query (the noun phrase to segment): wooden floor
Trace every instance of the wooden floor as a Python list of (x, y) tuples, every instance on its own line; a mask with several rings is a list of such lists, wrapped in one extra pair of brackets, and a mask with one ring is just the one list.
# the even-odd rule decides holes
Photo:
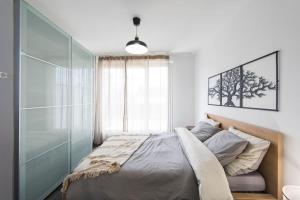
[(47, 198), (44, 199), (46, 200), (62, 200), (62, 196), (60, 191), (61, 187), (60, 185), (56, 190), (51, 193)]

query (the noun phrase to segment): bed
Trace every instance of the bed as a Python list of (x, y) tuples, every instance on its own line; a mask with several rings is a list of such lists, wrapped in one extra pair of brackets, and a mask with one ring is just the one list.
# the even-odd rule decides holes
[[(213, 155), (204, 145), (199, 143), (196, 137), (193, 137), (189, 131), (183, 128), (176, 130), (177, 134), (153, 135), (140, 146), (121, 168), (120, 172), (88, 179), (82, 179), (71, 184), (66, 195), (66, 199), (76, 200), (79, 199), (108, 199), (112, 200), (117, 199), (160, 199), (169, 200), (180, 199), (203, 200), (234, 199), (242, 200), (251, 199), (281, 199), (281, 175), (282, 135), (278, 132), (237, 121), (214, 115), (208, 113), (208, 117), (220, 122), (223, 129), (233, 126), (241, 130), (254, 135), (271, 141), (271, 145), (257, 172), (248, 176), (249, 180), (263, 180), (263, 185), (258, 189), (254, 189), (255, 192), (248, 193), (234, 192), (231, 194), (230, 188), (233, 192), (241, 190), (234, 186), (241, 185), (239, 181), (247, 179), (244, 177), (235, 177), (234, 181), (231, 177), (226, 177), (224, 170)], [(253, 184), (253, 189), (260, 184)], [(265, 190), (264, 192), (256, 192), (258, 191)]]
[(199, 199), (197, 181), (190, 165), (187, 159), (183, 154), (181, 147), (178, 144), (178, 138), (173, 134), (165, 134), (163, 135), (153, 135), (148, 139), (144, 143), (130, 158), (122, 167), (118, 173), (100, 176), (93, 179), (86, 179), (73, 183), (69, 189), (68, 194), (68, 199), (76, 200), (83, 199), (111, 199), (115, 200), (120, 199), (170, 199)]
[(261, 193), (244, 193), (234, 192), (233, 195), (234, 199), (241, 200), (249, 200), (253, 199), (262, 200), (276, 200), (274, 199), (282, 200), (282, 177), (283, 165), (282, 161), (283, 151), (283, 136), (280, 132), (265, 128), (250, 124), (235, 120), (212, 114), (207, 114), (209, 118), (221, 122), (221, 129), (227, 129), (231, 126), (233, 126), (240, 130), (260, 138), (265, 139), (271, 142), (270, 147), (262, 162), (259, 167), (258, 172), (263, 176), (265, 181), (266, 187), (265, 191)]

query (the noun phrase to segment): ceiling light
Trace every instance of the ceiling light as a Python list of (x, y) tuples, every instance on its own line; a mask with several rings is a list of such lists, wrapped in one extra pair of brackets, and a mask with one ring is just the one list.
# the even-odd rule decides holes
[(129, 53), (134, 54), (145, 54), (148, 50), (147, 44), (142, 41), (140, 41), (137, 35), (137, 26), (141, 25), (140, 24), (140, 18), (136, 17), (134, 17), (133, 20), (133, 24), (135, 25), (136, 29), (136, 35), (134, 40), (130, 41), (126, 44), (125, 50)]

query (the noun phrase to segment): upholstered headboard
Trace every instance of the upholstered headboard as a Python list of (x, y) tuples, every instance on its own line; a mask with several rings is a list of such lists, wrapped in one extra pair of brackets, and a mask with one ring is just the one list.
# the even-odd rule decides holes
[(271, 143), (270, 147), (261, 164), (258, 170), (265, 178), (266, 186), (266, 193), (270, 194), (277, 199), (282, 199), (282, 177), (283, 165), (282, 161), (283, 151), (283, 136), (280, 132), (265, 128), (250, 124), (231, 119), (216, 115), (212, 114), (207, 114), (209, 118), (213, 119), (221, 123), (221, 129), (227, 129), (231, 126), (235, 127), (235, 128), (252, 135), (270, 141)]

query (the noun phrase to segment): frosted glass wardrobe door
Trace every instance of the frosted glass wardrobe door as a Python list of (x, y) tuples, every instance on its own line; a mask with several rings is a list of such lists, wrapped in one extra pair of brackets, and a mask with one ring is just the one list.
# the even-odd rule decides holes
[(51, 22), (29, 5), (23, 2), (26, 8), (21, 10), (21, 18), (22, 22), (21, 27), (21, 51), (31, 56), (39, 58), (57, 65), (64, 66), (69, 66), (70, 59), (65, 59), (69, 57), (69, 36), (61, 30)]
[(92, 56), (83, 48), (79, 44), (72, 40), (72, 118), (71, 141), (71, 169), (74, 169), (83, 157), (90, 153), (92, 149), (92, 121), (91, 104), (92, 100), (91, 95), (91, 89), (92, 81), (91, 76), (92, 70)]
[(70, 95), (68, 96), (70, 89), (70, 42), (71, 38), (50, 22), (26, 3), (22, 1), (21, 6), (21, 43), (20, 84), (20, 153), (19, 167), (20, 171), (20, 199), (25, 200), (36, 200), (43, 199), (53, 191), (56, 187), (60, 185), (63, 179), (70, 172), (70, 153), (69, 149), (70, 145), (69, 141), (70, 133), (70, 106), (68, 106), (70, 99)]
[[(69, 107), (61, 104), (64, 101), (55, 101), (52, 99), (45, 101), (44, 97), (47, 96), (46, 90), (41, 94), (41, 98), (34, 99), (29, 97), (33, 91), (27, 88), (22, 88), (21, 97), (21, 105), (26, 105), (26, 107), (21, 107), (20, 114), (20, 190), (20, 199), (29, 200), (42, 199), (46, 196), (61, 183), (62, 179), (69, 173), (69, 131), (68, 112)], [(38, 67), (46, 69), (40, 72), (40, 74), (22, 73), (21, 80), (26, 79), (30, 79), (30, 81), (24, 81), (31, 86), (31, 82), (38, 82), (33, 89), (38, 94), (43, 91), (47, 84), (40, 80), (40, 77), (44, 77), (48, 75), (54, 79), (50, 81), (46, 78), (46, 82), (53, 83), (55, 79), (66, 78), (63, 74), (55, 73), (56, 75), (51, 76), (50, 73), (54, 66), (45, 65), (41, 62)], [(56, 92), (52, 91), (54, 94), (63, 98), (63, 87), (58, 86)], [(25, 64), (21, 66), (23, 72), (28, 70)], [(27, 101), (23, 103), (22, 99), (27, 99)]]
[(32, 160), (25, 165), (20, 165), (20, 191), (21, 189), (20, 195), (20, 199), (32, 200), (36, 200), (43, 199), (51, 193), (56, 187), (60, 185), (64, 176), (66, 176), (69, 170), (68, 153), (67, 155), (68, 149), (68, 144), (63, 144), (54, 150), (46, 152), (44, 155)]
[(23, 55), (21, 57), (21, 101), (20, 120), (21, 124), (20, 141), (20, 164), (24, 164), (56, 146), (68, 142), (68, 133), (69, 131), (67, 121), (68, 114), (67, 111), (68, 107), (64, 106), (66, 102), (66, 98), (64, 92), (67, 88), (63, 80), (67, 80), (67, 70), (62, 67), (57, 67), (33, 58)]
[(21, 63), (22, 67), (21, 74), (21, 85), (22, 107), (26, 108), (37, 107), (56, 106), (60, 106), (67, 105), (68, 97), (67, 97), (69, 85), (66, 83), (69, 71), (67, 67), (60, 67), (44, 62), (32, 58), (24, 55), (21, 55)]

